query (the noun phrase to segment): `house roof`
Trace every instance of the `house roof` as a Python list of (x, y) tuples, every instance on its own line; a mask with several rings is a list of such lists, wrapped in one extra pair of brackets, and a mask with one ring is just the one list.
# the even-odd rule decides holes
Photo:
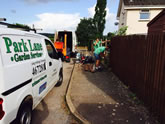
[(154, 23), (161, 17), (164, 15), (165, 15), (165, 9), (163, 9), (160, 13), (147, 24), (148, 27)]
[(163, 8), (161, 9), (165, 8), (165, 0), (120, 0), (119, 3), (118, 12), (117, 13), (117, 17), (121, 16), (120, 15), (120, 11), (121, 11), (122, 4), (128, 8), (129, 7), (136, 7), (137, 10), (137, 7), (142, 7), (145, 8), (146, 7)]
[(135, 6), (140, 5), (165, 5), (165, 0), (123, 0), (125, 5), (130, 6), (132, 6), (137, 5)]

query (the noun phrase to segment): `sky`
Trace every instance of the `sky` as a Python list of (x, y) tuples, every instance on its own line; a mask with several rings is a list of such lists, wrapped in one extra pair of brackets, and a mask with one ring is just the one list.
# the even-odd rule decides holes
[[(19, 23), (29, 25), (31, 28), (34, 23), (35, 28), (41, 29), (43, 30), (38, 32), (41, 32), (54, 33), (55, 31), (64, 30), (68, 30), (75, 31), (77, 26), (81, 19), (85, 17), (86, 18), (93, 17), (95, 11), (94, 11), (97, 0), (1, 0), (0, 14), (0, 18), (6, 18), (7, 20), (6, 22), (11, 24), (15, 23)], [(119, 2), (119, 0), (107, 0), (107, 6), (106, 11), (107, 9), (106, 21), (104, 33), (105, 34), (109, 33), (107, 32), (112, 32), (116, 31), (118, 27), (113, 24), (118, 20), (116, 20), (116, 16)]]

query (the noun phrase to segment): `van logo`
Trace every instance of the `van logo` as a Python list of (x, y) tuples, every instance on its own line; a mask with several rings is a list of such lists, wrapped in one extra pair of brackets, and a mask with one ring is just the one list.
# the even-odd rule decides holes
[(18, 42), (14, 41), (14, 43), (10, 38), (6, 37), (3, 37), (5, 43), (6, 49), (6, 53), (9, 54), (14, 52), (15, 54), (11, 57), (11, 61), (13, 61), (17, 62), (31, 59), (36, 58), (38, 58), (42, 56), (43, 54), (43, 48), (41, 43), (32, 43), (31, 40), (27, 40), (25, 43), (24, 39), (20, 39), (20, 41)]
[(40, 94), (46, 89), (47, 83), (46, 81), (45, 83), (40, 86), (39, 89), (39, 94)]

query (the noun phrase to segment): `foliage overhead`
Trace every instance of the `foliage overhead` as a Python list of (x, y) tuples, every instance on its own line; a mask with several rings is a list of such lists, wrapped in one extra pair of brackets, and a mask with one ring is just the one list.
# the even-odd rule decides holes
[(116, 35), (121, 36), (127, 35), (126, 34), (126, 32), (128, 28), (128, 26), (124, 26), (120, 28), (116, 33)]
[(105, 24), (106, 20), (105, 17), (106, 19), (106, 8), (107, 0), (97, 0), (97, 3), (95, 9), (95, 14), (93, 20), (94, 20), (94, 24), (96, 29), (96, 37), (101, 38), (103, 37), (103, 32), (105, 28)]
[(111, 38), (114, 37), (116, 35), (114, 31), (114, 33), (110, 32), (107, 34), (107, 39), (109, 40), (113, 39)]
[(38, 33), (47, 37), (53, 42), (54, 42), (54, 34), (52, 33)]
[(96, 32), (95, 27), (93, 23), (93, 19), (91, 18), (86, 19), (88, 18), (86, 18), (82, 18), (84, 19), (81, 19), (79, 24), (78, 25), (77, 30), (76, 28), (76, 33), (78, 40), (79, 43), (77, 44), (83, 46), (87, 46), (89, 43), (89, 41), (95, 39), (95, 36)]
[(107, 0), (97, 0), (97, 3), (95, 9), (95, 14), (93, 18), (84, 18), (80, 20), (80, 22), (77, 27), (76, 32), (77, 38), (79, 43), (78, 44), (82, 46), (87, 46), (87, 45), (89, 46), (90, 45), (90, 41), (95, 39), (98, 38), (102, 39), (103, 37), (103, 33), (105, 26), (106, 9)]
[(16, 23), (15, 25), (21, 28), (30, 29), (31, 29), (28, 25)]
[(105, 35), (106, 39), (111, 40), (113, 38), (111, 37), (120, 36), (125, 36), (126, 34), (126, 32), (128, 28), (128, 26), (125, 26), (121, 28), (117, 31), (115, 32), (109, 32), (107, 35), (106, 37)]
[(26, 30), (30, 30), (31, 29), (28, 25), (16, 23), (17, 24), (12, 24), (7, 27), (12, 28), (21, 28)]

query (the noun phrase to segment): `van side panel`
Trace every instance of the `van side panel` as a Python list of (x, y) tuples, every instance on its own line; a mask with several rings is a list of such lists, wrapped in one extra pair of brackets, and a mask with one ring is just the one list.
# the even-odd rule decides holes
[(44, 73), (44, 70), (40, 70), (34, 69), (37, 65), (38, 63), (42, 61), (47, 61), (44, 59), (45, 55), (43, 51), (43, 43), (41, 42), (41, 38), (34, 37), (34, 38), (21, 35), (20, 36), (16, 35), (1, 35), (0, 38), (0, 53), (1, 51), (0, 60), (0, 82), (1, 80), (0, 88), (1, 98), (3, 98), (4, 102), (3, 108), (4, 107), (5, 114), (4, 118), (0, 121), (0, 123), (9, 123), (8, 120), (14, 120), (16, 116), (21, 103), (24, 98), (29, 95), (33, 96), (34, 99), (35, 97), (33, 94), (33, 86), (35, 81), (40, 79), (40, 75)]
[(0, 124), (7, 124), (9, 123), (16, 118), (19, 108), (24, 99), (28, 96), (32, 96), (33, 102), (33, 109), (54, 86), (57, 82), (59, 78), (59, 72), (62, 67), (62, 63), (60, 59), (52, 59), (50, 55), (48, 56), (49, 52), (45, 44), (45, 39), (49, 40), (48, 39), (39, 35), (36, 35), (19, 31), (14, 32), (14, 30), (11, 30), (12, 34), (9, 34), (8, 30), (6, 30), (4, 34), (0, 33), (0, 96), (3, 100), (3, 109), (5, 112), (5, 114), (1, 121), (0, 119)]
[(4, 83), (3, 71), (2, 58), (2, 52), (0, 48), (0, 93), (2, 93), (4, 85), (4, 84), (3, 81)]
[(39, 43), (35, 41), (39, 39), (31, 39), (27, 37), (23, 36), (20, 36), (4, 35), (0, 37), (0, 40), (3, 42), (0, 42), (0, 46), (4, 46), (5, 47), (1, 47), (2, 54), (2, 58), (3, 58), (2, 62), (4, 69), (4, 81), (6, 82), (2, 90), (4, 92), (5, 92), (27, 81), (31, 79), (32, 79), (33, 73), (32, 67), (32, 63), (38, 60), (43, 57), (43, 52), (42, 45)]
[(5, 111), (5, 115), (4, 117), (0, 122), (1, 124), (1, 121), (5, 124), (8, 124), (9, 123), (16, 118), (18, 111), (19, 108), (25, 97), (31, 95), (32, 97), (32, 94), (30, 94), (31, 90), (31, 84), (27, 84), (29, 85), (25, 85), (27, 86), (22, 88), (18, 90), (17, 90), (9, 95), (6, 96), (2, 96), (2, 97), (4, 101), (3, 110)]

